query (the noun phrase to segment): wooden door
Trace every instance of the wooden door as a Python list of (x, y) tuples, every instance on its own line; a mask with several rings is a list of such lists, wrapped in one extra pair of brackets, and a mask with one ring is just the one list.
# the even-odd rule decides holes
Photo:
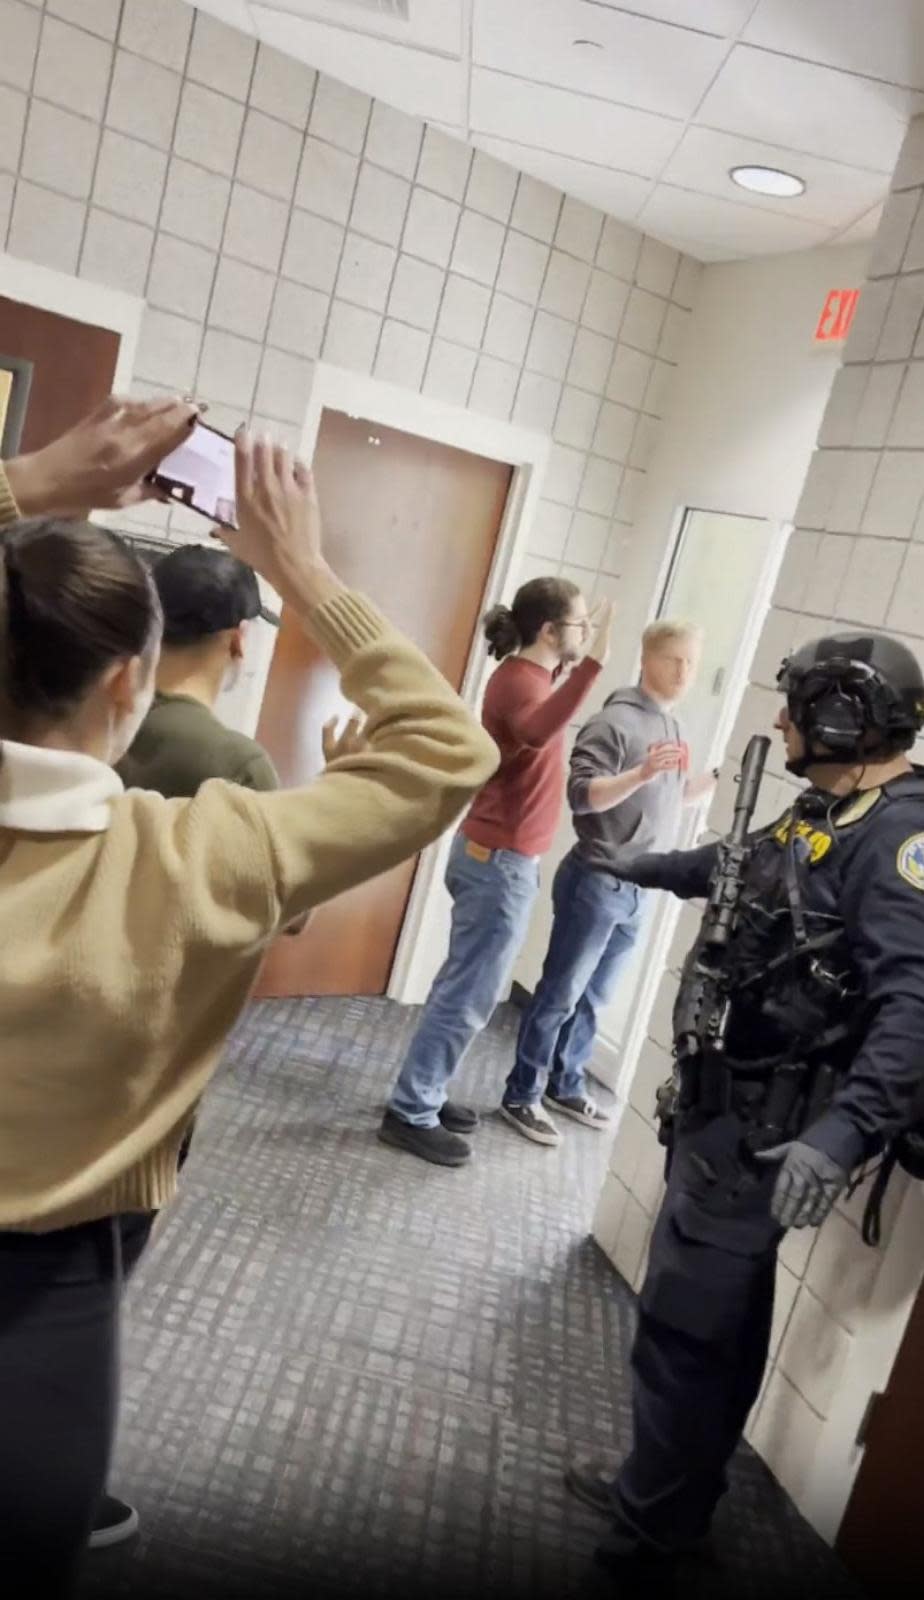
[(82, 419), (111, 393), (121, 340), (118, 333), (0, 296), (0, 353), (27, 360), (33, 364), (32, 380), (20, 449), (24, 452), (38, 449)]
[(923, 1589), (921, 1523), (924, 1512), (924, 1285), (919, 1292), (884, 1394), (874, 1396), (867, 1417), (863, 1458), (836, 1542), (838, 1553), (871, 1595), (919, 1595)]
[[(325, 529), (325, 547), (335, 568), (347, 584), (362, 591), (433, 660), (454, 687), (460, 688), (474, 639), (512, 477), (509, 466), (335, 411), (323, 412), (314, 465)], [(269, 956), (259, 988), (261, 996), (381, 994), (386, 991), (416, 866), (412, 860), (320, 908), (301, 937), (280, 939)], [(308, 782), (321, 769), (321, 726), (330, 716), (345, 710), (336, 672), (285, 610), (256, 735), (273, 759), (286, 786)]]

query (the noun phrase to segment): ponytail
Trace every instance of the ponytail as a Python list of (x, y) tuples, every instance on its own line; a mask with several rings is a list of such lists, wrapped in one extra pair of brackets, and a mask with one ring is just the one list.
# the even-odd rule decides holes
[(143, 654), (160, 633), (160, 610), (154, 586), (141, 561), (118, 536), (91, 524), (43, 521), (21, 524), (0, 543), (0, 737), (19, 738), (33, 726), (65, 720), (111, 663)]
[(522, 648), (523, 643), (512, 610), (504, 605), (495, 605), (486, 615), (483, 622), (483, 627), (488, 646), (489, 654), (499, 660)]

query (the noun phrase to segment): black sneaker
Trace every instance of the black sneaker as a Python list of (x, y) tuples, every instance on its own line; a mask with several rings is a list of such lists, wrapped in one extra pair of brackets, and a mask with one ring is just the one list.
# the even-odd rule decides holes
[(121, 1543), (134, 1536), (139, 1526), (139, 1517), (137, 1511), (130, 1505), (107, 1493), (103, 1495), (96, 1512), (93, 1529), (88, 1542), (89, 1548), (94, 1549), (109, 1547)]
[(448, 1131), (459, 1134), (470, 1134), (478, 1128), (480, 1121), (479, 1114), (472, 1109), (457, 1103), (446, 1100), (439, 1114), (441, 1124)]
[(465, 1139), (441, 1126), (434, 1128), (419, 1127), (406, 1123), (388, 1109), (384, 1116), (378, 1135), (380, 1141), (394, 1148), (403, 1150), (431, 1163), (448, 1167), (457, 1167), (465, 1164), (471, 1157), (471, 1148)]
[(560, 1098), (547, 1091), (543, 1097), (543, 1103), (546, 1107), (598, 1131), (605, 1131), (613, 1126), (607, 1113), (598, 1107), (591, 1097), (583, 1096)]
[(596, 1459), (574, 1463), (565, 1470), (564, 1481), (569, 1491), (588, 1506), (606, 1516), (612, 1516), (614, 1509), (613, 1487), (615, 1474), (606, 1462)]
[(548, 1116), (540, 1105), (510, 1105), (504, 1102), (501, 1107), (501, 1114), (522, 1136), (535, 1143), (550, 1147), (558, 1146), (561, 1142), (561, 1136)]

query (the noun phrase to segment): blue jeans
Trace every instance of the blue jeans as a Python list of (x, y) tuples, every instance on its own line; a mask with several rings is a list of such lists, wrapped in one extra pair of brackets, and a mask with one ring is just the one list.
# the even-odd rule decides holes
[(538, 1104), (546, 1087), (558, 1098), (572, 1098), (585, 1094), (585, 1069), (592, 1050), (600, 1010), (609, 1002), (638, 934), (642, 895), (636, 886), (621, 881), (606, 872), (588, 868), (573, 852), (561, 863), (553, 887), (554, 921), (542, 976), (521, 1021), (515, 1065), (507, 1081), (504, 1099), (508, 1105)]
[(471, 1040), (484, 1028), (508, 986), (512, 969), (526, 934), (539, 883), (539, 860), (509, 850), (484, 852), (459, 834), (453, 844), (445, 881), (453, 902), (449, 954), (431, 989), (391, 1098), (390, 1109), (405, 1122), (420, 1127), (437, 1127), (448, 1084)]

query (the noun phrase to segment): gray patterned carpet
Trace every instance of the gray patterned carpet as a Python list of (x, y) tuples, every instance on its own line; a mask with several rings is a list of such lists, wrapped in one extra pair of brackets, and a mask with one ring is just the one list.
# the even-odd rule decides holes
[[(595, 1597), (623, 1592), (590, 1561), (602, 1523), (565, 1494), (560, 1473), (569, 1454), (625, 1449), (628, 1437), (628, 1362), (634, 1301), (587, 1235), (605, 1158), (605, 1140), (575, 1127), (558, 1153), (530, 1147), (492, 1116), (479, 1131), (477, 1159), (467, 1170), (443, 1172), (380, 1146), (373, 1133), (414, 1015), (384, 1002), (263, 1003), (241, 1024), (204, 1111), (182, 1189), (130, 1288), (125, 1323), (121, 1428), (112, 1485), (139, 1506), (143, 1532), (131, 1545), (91, 1555), (82, 1592), (86, 1600), (122, 1596), (199, 1600), (302, 1596)], [(754, 1455), (742, 1450), (717, 1527), (722, 1566), (691, 1565), (680, 1577), (682, 1596), (811, 1596), (813, 1600), (852, 1600), (857, 1592)], [(463, 1070), (460, 1097), (490, 1112), (510, 1056), (513, 1017), (502, 1015)]]

